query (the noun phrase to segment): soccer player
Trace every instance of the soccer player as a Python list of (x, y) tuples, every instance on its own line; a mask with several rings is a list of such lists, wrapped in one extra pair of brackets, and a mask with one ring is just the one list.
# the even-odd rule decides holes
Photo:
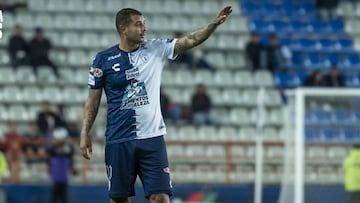
[(163, 136), (166, 132), (165, 124), (161, 115), (160, 104), (160, 85), (162, 69), (167, 58), (173, 59), (178, 55), (204, 42), (216, 29), (220, 25), (225, 22), (232, 11), (231, 6), (225, 6), (217, 15), (213, 21), (203, 28), (181, 38), (162, 40), (158, 39), (144, 40), (146, 30), (144, 17), (141, 12), (130, 8), (126, 8), (119, 11), (116, 16), (116, 27), (120, 37), (120, 43), (97, 54), (90, 70), (88, 83), (90, 91), (85, 105), (83, 123), (81, 132), (80, 147), (83, 158), (90, 159), (92, 152), (92, 146), (89, 132), (96, 117), (103, 89), (107, 98), (107, 117), (105, 155), (105, 160), (108, 178), (108, 184), (110, 203), (129, 203), (134, 195), (134, 185), (137, 175), (142, 182), (146, 197), (150, 199), (150, 203), (170, 203), (169, 196), (173, 195), (170, 179), (170, 170), (168, 164), (166, 148)]

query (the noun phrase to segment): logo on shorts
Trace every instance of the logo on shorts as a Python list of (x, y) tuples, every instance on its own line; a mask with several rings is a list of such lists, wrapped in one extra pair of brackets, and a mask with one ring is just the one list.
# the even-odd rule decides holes
[(164, 168), (163, 167), (163, 171), (166, 173), (170, 174), (170, 168), (168, 167)]
[(109, 192), (111, 188), (111, 181), (113, 170), (112, 171), (112, 166), (110, 165), (106, 165), (106, 169), (108, 182), (108, 188)]

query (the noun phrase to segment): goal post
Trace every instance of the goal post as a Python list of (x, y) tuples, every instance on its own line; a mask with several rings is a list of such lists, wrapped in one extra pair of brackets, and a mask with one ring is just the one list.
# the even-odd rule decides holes
[[(308, 175), (306, 169), (309, 164), (309, 168), (323, 167), (325, 166), (316, 166), (316, 162), (307, 157), (306, 153), (308, 143), (322, 147), (326, 144), (339, 145), (344, 146), (344, 143), (349, 145), (355, 141), (360, 142), (360, 135), (354, 133), (355, 137), (353, 141), (346, 133), (346, 132), (352, 129), (359, 132), (357, 125), (360, 124), (360, 120), (357, 122), (360, 110), (360, 89), (350, 88), (298, 88), (293, 90), (289, 90), (285, 93), (288, 99), (287, 105), (284, 107), (286, 136), (284, 141), (285, 149), (283, 167), (283, 176), (280, 189), (279, 203), (302, 203), (306, 202), (305, 186)], [(313, 183), (326, 184), (328, 180), (319, 178), (315, 172)], [(332, 183), (342, 183), (342, 177), (339, 175)], [(338, 159), (334, 166), (340, 169), (342, 160)], [(345, 120), (349, 120), (348, 124)]]

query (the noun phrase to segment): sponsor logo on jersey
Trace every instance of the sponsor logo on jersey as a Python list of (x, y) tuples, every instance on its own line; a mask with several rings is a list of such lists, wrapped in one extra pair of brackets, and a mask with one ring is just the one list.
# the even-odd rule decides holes
[(141, 82), (135, 79), (131, 81), (131, 82), (126, 88), (126, 90), (123, 96), (122, 103), (120, 109), (128, 109), (136, 107), (143, 106), (149, 104), (149, 100), (145, 86), (144, 82)]
[(122, 55), (121, 54), (120, 52), (119, 54), (108, 57), (107, 60), (108, 61), (118, 58)]
[(101, 69), (97, 68), (96, 68), (93, 73), (93, 76), (98, 78), (102, 77), (103, 73), (103, 71)]
[(134, 68), (129, 69), (125, 71), (126, 79), (129, 80), (133, 79), (139, 76), (139, 69), (138, 67), (134, 67)]

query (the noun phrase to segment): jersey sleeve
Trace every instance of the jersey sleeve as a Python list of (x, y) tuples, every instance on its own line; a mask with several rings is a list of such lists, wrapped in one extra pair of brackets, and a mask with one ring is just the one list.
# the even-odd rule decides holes
[(175, 38), (173, 39), (165, 39), (161, 40), (161, 46), (163, 51), (162, 52), (164, 58), (169, 58), (167, 59), (174, 60), (176, 57), (176, 55), (174, 55), (174, 50), (177, 39)]
[(100, 56), (101, 55), (97, 54), (89, 71), (88, 87), (91, 89), (99, 89), (103, 88), (104, 80), (102, 63), (100, 62), (102, 61)]

